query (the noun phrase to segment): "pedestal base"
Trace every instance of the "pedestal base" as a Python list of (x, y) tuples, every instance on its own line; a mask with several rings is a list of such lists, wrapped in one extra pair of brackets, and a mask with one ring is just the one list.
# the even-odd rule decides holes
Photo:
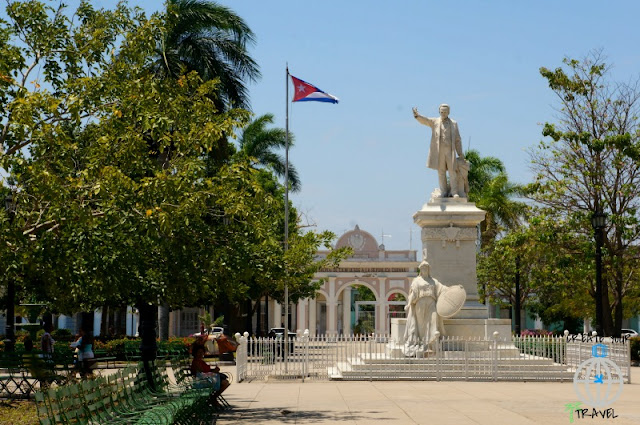
[(466, 319), (457, 317), (453, 319), (444, 319), (444, 325), (447, 338), (448, 337), (477, 338), (493, 339), (494, 332), (498, 331), (498, 337), (503, 341), (512, 341), (511, 324), (511, 319)]
[[(491, 340), (494, 336), (494, 332), (498, 331), (498, 337), (504, 341), (512, 341), (511, 326), (511, 321), (508, 319), (477, 319), (457, 318), (443, 320), (445, 331), (447, 337), (461, 337), (467, 339), (475, 338), (476, 339), (484, 339)], [(391, 339), (399, 346), (404, 345), (404, 336), (407, 318), (391, 318)]]

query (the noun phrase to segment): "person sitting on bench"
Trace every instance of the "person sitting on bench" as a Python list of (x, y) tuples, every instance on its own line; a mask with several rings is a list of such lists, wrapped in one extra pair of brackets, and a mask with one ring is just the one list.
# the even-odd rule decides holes
[(204, 361), (205, 349), (204, 345), (198, 344), (194, 344), (192, 350), (193, 360), (191, 366), (191, 371), (194, 376), (201, 378), (206, 378), (216, 376), (219, 383), (219, 389), (213, 393), (211, 397), (215, 404), (218, 405), (217, 399), (226, 389), (230, 384), (227, 375), (223, 373), (220, 373), (220, 368), (216, 365), (213, 369)]

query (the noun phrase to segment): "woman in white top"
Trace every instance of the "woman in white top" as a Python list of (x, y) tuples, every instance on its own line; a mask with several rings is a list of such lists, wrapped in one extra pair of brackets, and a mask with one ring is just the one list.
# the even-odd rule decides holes
[(90, 360), (94, 358), (94, 354), (92, 350), (93, 342), (93, 338), (89, 335), (82, 329), (80, 329), (78, 339), (74, 342), (69, 345), (73, 348), (77, 348), (78, 365), (81, 365), (81, 371), (80, 373), (82, 377), (88, 374), (92, 374), (92, 371), (90, 367)]

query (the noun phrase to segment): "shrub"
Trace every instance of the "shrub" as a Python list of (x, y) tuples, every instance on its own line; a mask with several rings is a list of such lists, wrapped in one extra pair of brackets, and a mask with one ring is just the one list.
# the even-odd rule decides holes
[(125, 360), (125, 343), (129, 340), (125, 338), (120, 339), (114, 339), (103, 343), (104, 348), (107, 352), (109, 356), (115, 356), (119, 360)]
[(191, 337), (172, 337), (165, 341), (158, 341), (158, 349), (163, 350), (169, 352), (173, 352), (190, 353), (191, 347), (195, 341), (195, 338)]
[(640, 361), (640, 336), (638, 337), (633, 337), (629, 339), (630, 343), (631, 359), (634, 361)]
[(527, 329), (525, 329), (521, 331), (521, 336), (552, 336), (554, 333), (550, 331), (543, 329), (535, 329), (531, 330)]
[(60, 329), (56, 329), (51, 332), (52, 338), (57, 341), (69, 341), (69, 342), (73, 340), (73, 336), (71, 332), (67, 329), (62, 328)]
[(25, 338), (31, 335), (30, 334), (28, 331), (24, 330), (19, 330), (15, 332), (16, 340), (16, 342), (24, 342)]

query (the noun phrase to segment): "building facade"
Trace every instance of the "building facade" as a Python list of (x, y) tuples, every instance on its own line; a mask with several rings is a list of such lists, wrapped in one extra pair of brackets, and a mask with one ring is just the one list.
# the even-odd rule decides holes
[[(291, 327), (292, 331), (303, 331), (308, 328), (311, 335), (320, 334), (349, 334), (359, 331), (382, 333), (390, 333), (390, 317), (404, 316), (404, 308), (412, 280), (416, 277), (418, 264), (415, 250), (388, 251), (368, 232), (362, 230), (356, 225), (354, 229), (347, 232), (338, 239), (335, 248), (349, 247), (353, 248), (353, 255), (343, 261), (335, 268), (321, 269), (314, 278), (324, 281), (315, 298), (301, 300), (294, 308), (296, 313)], [(370, 289), (368, 300), (359, 300), (357, 294), (362, 286)], [(330, 251), (318, 251), (318, 259), (326, 257)]]

